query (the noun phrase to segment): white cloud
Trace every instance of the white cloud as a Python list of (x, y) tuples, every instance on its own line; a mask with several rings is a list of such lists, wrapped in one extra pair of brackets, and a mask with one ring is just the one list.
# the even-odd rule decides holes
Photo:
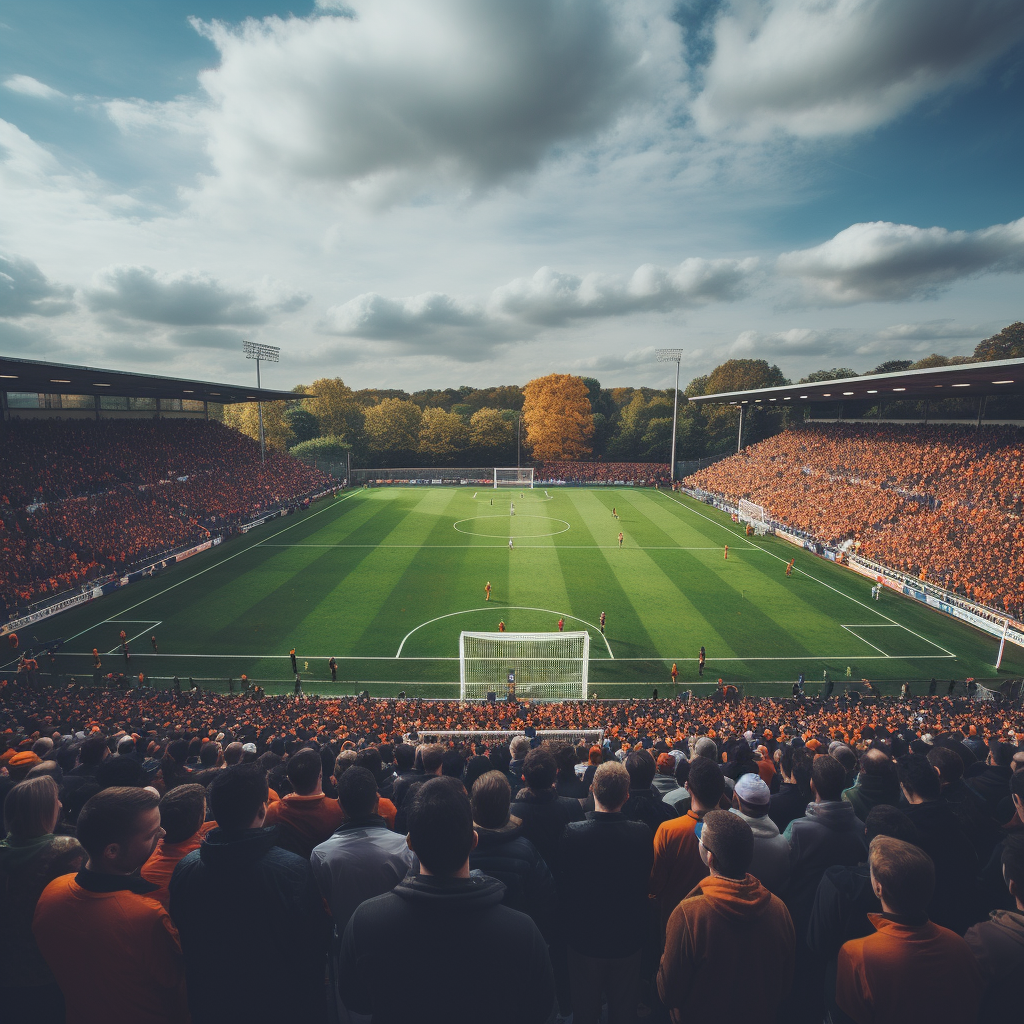
[(28, 75), (16, 74), (5, 79), (3, 83), (4, 87), (13, 92), (30, 97), (49, 100), (66, 98), (63, 93)]
[(876, 127), (907, 111), (924, 98), (975, 78), (981, 69), (1024, 37), (1024, 7), (1019, 0), (736, 0), (720, 9), (712, 33), (714, 52), (704, 72), (703, 90), (692, 104), (698, 126), (707, 133), (736, 128), (751, 136), (762, 136), (780, 130), (797, 136), (816, 137), (855, 132)]
[(178, 326), (253, 325), (266, 323), (273, 312), (290, 312), (302, 307), (309, 298), (297, 293), (284, 294), (269, 301), (262, 301), (250, 290), (230, 290), (208, 274), (192, 271), (164, 275), (149, 267), (129, 266), (113, 266), (98, 274), (97, 285), (86, 292), (86, 301), (92, 311), (125, 319)]
[(1024, 271), (1024, 217), (1020, 220), (975, 231), (949, 231), (940, 227), (925, 228), (882, 222), (854, 224), (818, 247), (781, 254), (774, 265), (779, 275), (798, 279), (803, 301), (809, 305), (837, 305), (881, 301), (891, 302), (926, 297), (955, 281), (985, 273), (1019, 273)]
[(35, 263), (28, 259), (12, 255), (8, 256), (0, 255), (0, 317), (17, 318), (33, 315), (51, 317), (67, 312), (74, 307), (71, 288), (51, 282)]
[[(209, 154), (221, 175), (246, 176), (255, 165), (265, 174), (345, 183), (378, 182), (381, 178), (439, 178), (472, 187), (487, 186), (516, 173), (533, 170), (554, 145), (589, 136), (610, 125), (624, 106), (650, 86), (644, 62), (649, 23), (621, 18), (617, 0), (439, 0), (353, 0), (351, 15), (251, 19), (234, 28), (220, 22), (192, 23), (219, 48), (220, 64), (199, 77), (210, 103), (203, 117)], [(125, 128), (132, 120), (120, 106), (110, 111)], [(135, 121), (153, 119), (155, 112), (141, 107)]]

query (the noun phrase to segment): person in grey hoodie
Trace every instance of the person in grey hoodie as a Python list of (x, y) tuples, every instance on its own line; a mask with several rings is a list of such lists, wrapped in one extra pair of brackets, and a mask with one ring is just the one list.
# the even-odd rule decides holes
[(747, 871), (760, 881), (765, 888), (781, 898), (788, 886), (790, 874), (790, 846), (768, 814), (771, 799), (768, 785), (757, 775), (745, 774), (736, 782), (732, 812), (747, 822), (753, 834), (754, 844), (752, 861)]
[(1015, 900), (1016, 910), (993, 910), (988, 920), (972, 926), (964, 936), (980, 967), (985, 988), (978, 1024), (1001, 1023), (1018, 1017), (1020, 1010), (1021, 978), (1024, 973), (1024, 837), (1016, 835), (1007, 839), (1002, 856), (1003, 875), (1011, 896)]

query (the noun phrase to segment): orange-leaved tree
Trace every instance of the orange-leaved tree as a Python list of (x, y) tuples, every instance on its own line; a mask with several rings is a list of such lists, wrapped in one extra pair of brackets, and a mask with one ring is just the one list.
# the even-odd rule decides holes
[(528, 444), (532, 447), (534, 457), (541, 460), (580, 459), (590, 454), (592, 450), (589, 441), (594, 431), (593, 416), (587, 387), (582, 378), (564, 374), (552, 374), (530, 381), (524, 388), (523, 420), (526, 427)]

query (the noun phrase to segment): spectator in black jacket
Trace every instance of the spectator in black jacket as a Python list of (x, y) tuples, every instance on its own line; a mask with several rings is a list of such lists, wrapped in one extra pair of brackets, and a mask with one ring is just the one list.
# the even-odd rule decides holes
[(647, 750), (638, 751), (634, 750), (626, 757), (624, 765), (630, 778), (630, 787), (628, 799), (621, 809), (624, 816), (630, 820), (641, 821), (649, 827), (653, 836), (660, 824), (678, 816), (676, 808), (664, 802), (661, 794), (653, 785), (657, 762)]
[(1013, 773), (1012, 760), (1016, 749), (1009, 744), (993, 739), (989, 744), (989, 751), (984, 767), (968, 778), (967, 783), (983, 801), (991, 814), (995, 815), (1000, 802), (1007, 797), (1009, 790), (1009, 782)]
[(589, 787), (575, 771), (577, 761), (576, 750), (571, 744), (564, 744), (554, 753), (558, 770), (555, 789), (559, 796), (585, 800), (589, 792)]
[[(408, 811), (409, 843), (419, 860), (419, 874), (405, 878), (393, 891), (362, 903), (349, 921), (342, 941), (339, 985), (343, 1002), (353, 1012), (371, 1014), (374, 1024), (406, 1024), (410, 1021), (444, 1020), (448, 1024), (541, 1024), (550, 1018), (554, 1004), (554, 985), (546, 943), (530, 917), (501, 904), (505, 888), (500, 881), (470, 870), (469, 857), (477, 842), (470, 802), (456, 779), (430, 779), (412, 795)], [(416, 940), (415, 954), (403, 957), (397, 970), (394, 962), (395, 942), (400, 936)]]
[(903, 809), (919, 831), (921, 848), (931, 856), (935, 869), (935, 889), (929, 909), (929, 917), (934, 923), (952, 930), (961, 935), (981, 918), (977, 879), (979, 868), (977, 854), (950, 808), (941, 798), (939, 777), (925, 755), (912, 753), (899, 758), (897, 769), (906, 805)]
[(779, 763), (780, 773), (782, 777), (778, 792), (772, 795), (770, 805), (769, 816), (781, 832), (785, 832), (791, 821), (804, 816), (807, 805), (812, 799), (810, 788), (810, 776), (813, 753), (804, 747), (795, 748), (788, 744), (783, 747)]
[[(201, 846), (180, 861), (170, 881), (170, 913), (179, 933), (185, 961), (189, 1005), (193, 1024), (220, 1024), (224, 1021), (273, 1022), (293, 1019), (320, 1023), (326, 1016), (324, 979), (331, 924), (308, 860), (276, 846), (278, 829), (263, 826), (268, 804), (267, 776), (256, 766), (241, 765), (219, 771), (207, 790), (211, 809), (218, 826), (206, 835)], [(230, 922), (231, 934), (227, 939), (218, 922)]]
[[(996, 845), (1002, 838), (999, 828), (983, 801), (963, 780), (964, 765), (960, 756), (955, 750), (942, 746), (935, 746), (927, 754), (927, 759), (938, 774), (942, 799), (946, 802), (974, 847), (981, 864), (986, 863)], [(1002, 878), (1000, 873), (999, 883), (1002, 888)]]
[(523, 775), (525, 760), (531, 749), (531, 743), (529, 738), (525, 736), (517, 736), (510, 742), (509, 749), (511, 760), (508, 765), (507, 774), (513, 799), (517, 797), (520, 789), (526, 784)]
[[(445, 750), (440, 744), (427, 744), (421, 746), (416, 752), (414, 764), (420, 764), (419, 768), (413, 768), (399, 775), (393, 786), (393, 792), (392, 803), (400, 810), (410, 786), (440, 773)], [(400, 750), (407, 745), (401, 744), (396, 750), (396, 759)]]
[(503, 882), (506, 887), (502, 901), (504, 905), (529, 915), (550, 941), (551, 912), (556, 898), (554, 882), (548, 866), (530, 841), (522, 835), (522, 821), (510, 815), (510, 789), (506, 775), (499, 771), (490, 771), (477, 779), (472, 788), (471, 799), (474, 827), (478, 837), (477, 845), (470, 855), (470, 867)]
[(557, 771), (555, 759), (548, 749), (539, 747), (530, 751), (524, 762), (523, 773), (527, 788), (520, 792), (511, 807), (511, 813), (522, 821), (522, 833), (538, 850), (547, 864), (554, 861), (566, 823), (584, 820), (584, 812), (578, 800), (557, 795), (554, 787)]
[[(857, 865), (836, 865), (826, 869), (817, 890), (807, 932), (807, 946), (824, 966), (824, 988), (826, 1005), (831, 1011), (833, 1020), (841, 1020), (835, 1002), (836, 965), (839, 952), (845, 942), (873, 934), (875, 929), (868, 919), (868, 913), (882, 913), (881, 904), (872, 887), (867, 857)], [(876, 835), (883, 835), (920, 847), (920, 837), (915, 827), (903, 812), (889, 804), (879, 804), (868, 812), (865, 828), (865, 837), (868, 845)]]
[(652, 925), (651, 902), (647, 897), (648, 881), (653, 860), (653, 834), (644, 822), (628, 820), (621, 812), (630, 792), (630, 777), (625, 768), (612, 761), (598, 767), (592, 786), (595, 810), (588, 813), (585, 821), (567, 824), (555, 868), (559, 889), (561, 915), (571, 926), (567, 942), (574, 1024), (596, 1024), (601, 1014), (602, 992), (607, 994), (610, 1024), (634, 1020), (637, 1005), (642, 946)]

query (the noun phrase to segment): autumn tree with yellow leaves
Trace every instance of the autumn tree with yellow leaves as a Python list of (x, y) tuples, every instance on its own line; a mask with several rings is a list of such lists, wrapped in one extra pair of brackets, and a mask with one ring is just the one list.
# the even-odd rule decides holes
[(564, 374), (552, 374), (530, 381), (524, 388), (523, 420), (527, 433), (527, 440), (537, 460), (578, 460), (590, 455), (592, 450), (590, 443), (594, 430), (592, 410), (587, 386), (582, 378)]

